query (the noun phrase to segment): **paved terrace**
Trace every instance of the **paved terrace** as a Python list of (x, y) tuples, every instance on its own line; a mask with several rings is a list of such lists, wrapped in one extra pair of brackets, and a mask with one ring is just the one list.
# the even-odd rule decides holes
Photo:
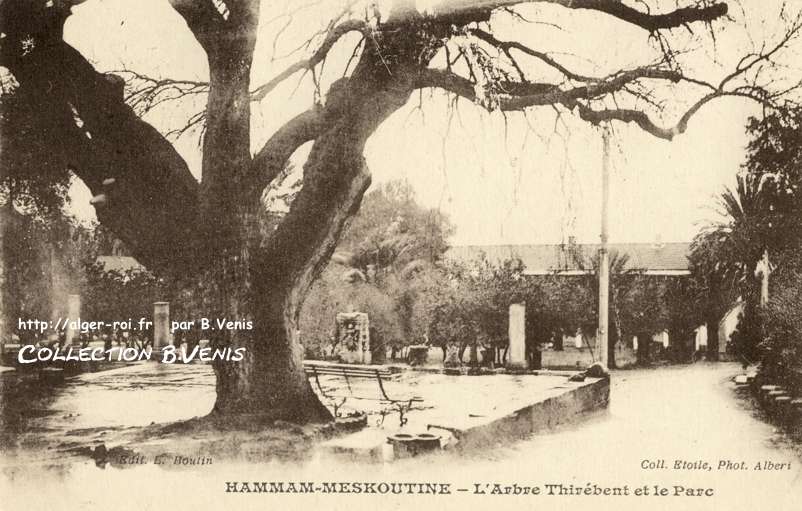
[[(56, 459), (59, 450), (92, 442), (103, 442), (110, 446), (120, 442), (127, 430), (152, 424), (178, 421), (207, 414), (212, 408), (215, 397), (215, 381), (211, 366), (200, 364), (181, 365), (145, 362), (95, 373), (83, 373), (33, 396), (28, 390), (16, 393), (15, 386), (30, 389), (18, 375), (3, 374), (3, 438), (1, 444), (9, 448), (33, 449), (47, 451)], [(575, 389), (587, 387), (593, 380), (575, 384), (562, 375), (511, 375), (459, 376), (413, 371), (407, 371), (384, 383), (387, 394), (394, 399), (415, 396), (422, 398), (407, 415), (409, 421), (403, 432), (425, 432), (428, 425), (443, 426), (438, 432), (477, 430), (550, 399), (569, 394)], [(321, 376), (320, 380), (325, 392), (348, 396), (342, 408), (343, 412), (358, 410), (368, 413), (368, 428), (359, 433), (331, 440), (331, 446), (359, 451), (360, 455), (375, 456), (388, 435), (401, 431), (398, 412), (379, 400), (381, 395), (376, 379), (351, 379), (347, 382), (341, 377)], [(389, 412), (381, 423), (382, 411)], [(24, 378), (37, 378), (34, 373)]]

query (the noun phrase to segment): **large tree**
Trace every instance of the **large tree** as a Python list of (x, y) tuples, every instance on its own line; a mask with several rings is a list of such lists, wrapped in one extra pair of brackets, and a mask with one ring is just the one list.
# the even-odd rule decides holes
[[(186, 88), (206, 94), (201, 181), (196, 180), (175, 148), (126, 103), (123, 79), (99, 72), (63, 39), (63, 26), (77, 0), (4, 0), (0, 6), (0, 63), (13, 75), (28, 130), (21, 134), (3, 126), (4, 152), (34, 153), (54, 169), (70, 169), (92, 190), (99, 221), (118, 235), (149, 270), (200, 282), (199, 291), (209, 297), (207, 313), (254, 320), (253, 331), (215, 333), (215, 343), (233, 343), (248, 349), (243, 362), (216, 364), (217, 398), (213, 413), (225, 415), (252, 413), (264, 419), (325, 420), (331, 416), (313, 392), (303, 372), (297, 325), (300, 307), (312, 283), (330, 257), (347, 220), (354, 214), (371, 179), (363, 156), (366, 140), (420, 89), (441, 89), (491, 110), (511, 112), (545, 107), (575, 114), (593, 124), (615, 121), (633, 123), (655, 136), (669, 140), (686, 130), (689, 120), (703, 105), (720, 96), (745, 96), (768, 104), (778, 97), (764, 92), (759, 74), (798, 29), (796, 23), (776, 46), (745, 56), (734, 71), (713, 82), (686, 77), (676, 60), (684, 40), (669, 32), (709, 28), (725, 19), (728, 9), (725, 3), (701, 0), (667, 8), (609, 0), (465, 0), (436, 3), (421, 13), (412, 1), (352, 2), (310, 43), (311, 53), (261, 86), (250, 82), (260, 16), (272, 4), (255, 0), (169, 0), (208, 57), (209, 82), (154, 81), (151, 87)], [(531, 28), (550, 23), (559, 10), (561, 14), (584, 12), (642, 29), (643, 44), (662, 48), (662, 59), (595, 75), (573, 70), (560, 53), (545, 53), (516, 40), (502, 40), (492, 27), (498, 17), (510, 17)], [(316, 72), (337, 43), (352, 33), (363, 35), (342, 78), (334, 82), (309, 109), (278, 128), (260, 149), (251, 152), (251, 104), (272, 99), (271, 93), (286, 79), (302, 71)], [(284, 170), (296, 149), (309, 142), (313, 144), (303, 167), (303, 186), (279, 225), (265, 228), (262, 192)], [(650, 110), (662, 104), (650, 91), (691, 94), (698, 97), (672, 127), (661, 126)], [(549, 7), (538, 11), (531, 25), (518, 9), (523, 3)], [(549, 72), (531, 72), (533, 65), (544, 66)]]
[[(746, 360), (755, 360), (757, 345), (763, 336), (758, 307), (763, 306), (758, 275), (765, 270), (767, 261), (771, 270), (781, 269), (787, 260), (795, 264), (802, 231), (799, 163), (802, 150), (799, 133), (800, 113), (798, 109), (772, 111), (760, 119), (751, 119), (746, 129), (750, 136), (745, 162), (733, 188), (725, 190), (719, 197), (719, 220), (708, 225), (697, 235), (692, 246), (691, 267), (701, 307), (708, 315), (708, 334), (722, 316), (738, 300), (745, 302), (737, 333), (732, 339), (736, 352)], [(719, 348), (714, 338), (707, 346), (714, 352)]]
[(696, 290), (696, 298), (702, 310), (708, 333), (708, 356), (716, 360), (719, 352), (718, 331), (720, 319), (740, 300), (756, 302), (758, 284), (756, 272), (762, 258), (769, 258), (772, 262), (779, 251), (788, 246), (792, 238), (787, 208), (777, 207), (789, 202), (784, 191), (779, 195), (776, 182), (770, 182), (756, 173), (743, 173), (736, 176), (736, 186), (732, 189), (725, 189), (718, 198), (720, 219), (705, 226), (694, 238), (689, 257), (691, 274)]

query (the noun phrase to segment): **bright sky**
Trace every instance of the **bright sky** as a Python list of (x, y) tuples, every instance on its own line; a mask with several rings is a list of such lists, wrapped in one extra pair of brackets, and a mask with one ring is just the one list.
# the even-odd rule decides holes
[[(598, 130), (567, 114), (554, 133), (555, 119), (551, 109), (534, 110), (527, 121), (517, 113), (504, 118), (461, 100), (458, 112), (449, 109), (446, 95), (423, 93), (422, 109), (417, 109), (418, 96), (386, 122), (370, 139), (365, 153), (376, 184), (399, 178), (409, 179), (423, 204), (445, 211), (456, 225), (455, 244), (558, 243), (571, 235), (589, 243), (599, 240), (601, 136)], [(732, 183), (744, 156), (744, 125), (749, 115), (758, 115), (761, 108), (745, 99), (722, 99), (708, 105), (692, 120), (687, 132), (672, 142), (661, 141), (635, 127), (615, 123), (611, 196), (611, 241), (680, 241), (692, 238), (699, 221), (712, 218), (713, 196)], [(207, 72), (204, 54), (179, 16), (170, 8), (167, 0), (90, 0), (76, 8), (66, 27), (66, 38), (101, 70), (130, 69), (157, 77), (206, 80)], [(519, 40), (539, 50), (552, 52), (575, 71), (603, 75), (618, 69), (651, 63), (658, 55), (646, 32), (602, 15), (535, 4), (521, 11), (528, 17), (559, 25), (513, 23), (505, 19), (495, 19), (493, 29), (498, 38)], [(729, 9), (737, 21), (717, 25), (715, 49), (710, 36), (701, 26), (689, 44), (686, 30), (676, 31), (675, 47), (696, 50), (682, 57), (685, 71), (712, 80), (727, 74), (745, 51), (777, 38), (782, 27), (778, 18), (779, 0), (743, 0)], [(254, 87), (275, 75), (302, 55), (272, 59), (295, 48), (342, 6), (339, 0), (327, 0), (297, 13), (274, 45), (274, 35), (289, 20), (265, 4), (253, 73)], [(311, 106), (314, 89), (309, 78), (299, 83), (299, 73), (254, 106), (252, 147), (256, 150), (282, 122)], [(179, 126), (202, 105), (203, 101), (164, 108), (146, 118), (162, 131)], [(668, 105), (664, 126), (673, 125), (682, 109), (704, 94), (696, 87), (659, 93)], [(354, 33), (337, 44), (323, 72), (323, 86), (339, 77), (358, 37)], [(185, 136), (175, 144), (197, 177), (200, 173), (200, 153), (197, 136)], [(82, 219), (93, 216), (85, 187), (73, 187), (73, 211)], [(547, 71), (528, 62), (526, 70), (539, 78)], [(802, 1), (793, 0), (790, 8), (802, 9)], [(669, 9), (676, 3), (663, 1), (662, 9)]]

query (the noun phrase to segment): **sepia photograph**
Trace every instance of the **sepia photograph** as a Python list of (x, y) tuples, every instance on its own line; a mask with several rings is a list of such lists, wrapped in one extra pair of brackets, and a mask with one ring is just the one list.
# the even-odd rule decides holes
[(791, 511), (802, 507), (802, 0), (0, 0), (0, 511), (498, 509)]

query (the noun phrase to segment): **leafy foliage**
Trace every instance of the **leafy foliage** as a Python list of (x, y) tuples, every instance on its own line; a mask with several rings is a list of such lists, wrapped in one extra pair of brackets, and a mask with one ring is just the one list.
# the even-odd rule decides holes
[[(693, 241), (690, 259), (690, 267), (698, 292), (697, 299), (705, 315), (708, 326), (709, 347), (713, 353), (718, 349), (715, 333), (719, 321), (740, 296), (754, 296), (754, 289), (757, 284), (754, 273), (758, 263), (765, 252), (776, 254), (782, 247), (780, 232), (776, 228), (778, 215), (774, 205), (774, 188), (764, 185), (767, 181), (757, 174), (743, 173), (737, 176), (737, 184), (734, 190), (725, 190), (720, 197), (722, 220), (711, 224), (698, 234)], [(747, 349), (746, 344), (739, 342), (739, 348)]]
[(440, 211), (421, 207), (416, 201), (414, 192), (410, 184), (403, 180), (387, 182), (380, 188), (366, 195), (359, 213), (352, 221), (344, 233), (338, 246), (339, 256), (337, 260), (366, 274), (370, 271), (379, 274), (390, 272), (401, 273), (404, 278), (427, 263), (433, 264), (440, 260), (448, 247), (447, 240), (454, 232), (454, 228)]
[(761, 364), (761, 373), (768, 379), (790, 387), (797, 393), (802, 391), (802, 309), (799, 305), (802, 301), (802, 257), (797, 256), (775, 274), (771, 299), (765, 312), (761, 313), (764, 318), (764, 341), (760, 344)]
[(708, 324), (720, 317), (738, 298), (745, 302), (737, 330), (732, 337), (732, 347), (745, 363), (762, 359), (767, 366), (782, 365), (778, 343), (789, 338), (788, 313), (775, 310), (778, 306), (773, 301), (768, 310), (760, 310), (759, 279), (756, 270), (767, 271), (758, 262), (767, 255), (770, 267), (779, 269), (780, 282), (774, 282), (774, 275), (770, 280), (772, 293), (791, 293), (795, 285), (793, 269), (802, 237), (802, 199), (800, 195), (802, 150), (802, 141), (799, 136), (802, 113), (798, 110), (777, 110), (768, 112), (761, 118), (751, 118), (746, 129), (751, 138), (747, 148), (747, 156), (734, 190), (725, 190), (720, 199), (722, 221), (710, 225), (695, 237), (691, 258), (691, 266), (697, 293), (697, 302), (708, 318)]
[(433, 300), (444, 292), (444, 278), (439, 266), (447, 247), (447, 237), (453, 233), (453, 227), (440, 211), (423, 208), (417, 203), (409, 182), (392, 181), (366, 195), (360, 210), (347, 228), (328, 267), (314, 285), (301, 313), (301, 329), (307, 351), (311, 355), (322, 356), (333, 335), (334, 319), (337, 312), (367, 312), (376, 337), (372, 342), (374, 348), (381, 345), (397, 350), (404, 346), (425, 340), (430, 317), (434, 312)]
[(780, 265), (782, 257), (791, 256), (802, 240), (802, 192), (802, 138), (799, 133), (802, 128), (802, 108), (768, 112), (762, 119), (751, 118), (746, 130), (751, 137), (747, 150), (747, 158), (743, 167), (745, 171), (759, 180), (769, 203), (767, 218), (764, 223), (767, 232), (762, 235)]
[[(485, 347), (500, 349), (507, 346), (508, 310), (511, 303), (526, 302), (527, 339), (532, 341), (529, 350), (536, 351), (537, 345), (552, 342), (559, 345), (564, 334), (575, 335), (580, 328), (584, 333), (595, 332), (598, 321), (598, 261), (591, 260), (592, 270), (580, 275), (553, 274), (525, 277), (521, 261), (514, 259), (498, 262), (490, 261), (483, 255), (476, 260), (447, 268), (451, 294), (445, 293), (443, 302), (437, 305), (431, 328), (431, 341), (436, 345), (456, 344), (460, 346), (477, 343)], [(612, 254), (610, 315), (612, 328), (611, 344), (635, 334), (646, 339), (656, 332), (669, 329), (678, 346), (676, 360), (687, 359), (690, 335), (697, 325), (688, 313), (690, 286), (687, 280), (646, 275), (641, 271), (627, 267), (627, 255)]]
[(51, 142), (47, 138), (46, 121), (32, 114), (28, 94), (24, 88), (17, 88), (12, 93), (0, 92), (0, 138), (3, 142), (3, 149), (0, 153), (0, 204), (12, 205), (30, 215), (57, 221), (62, 214), (62, 210), (68, 199), (67, 193), (73, 176), (68, 169), (43, 156), (51, 152)]
[(82, 264), (94, 255), (92, 231), (77, 225), (61, 215), (45, 221), (41, 216), (20, 214), (9, 204), (2, 207), (3, 251), (4, 276), (3, 289), (4, 320), (7, 325), (16, 325), (16, 318), (50, 320), (55, 311), (62, 310), (66, 305), (66, 294), (79, 292), (85, 284)]

